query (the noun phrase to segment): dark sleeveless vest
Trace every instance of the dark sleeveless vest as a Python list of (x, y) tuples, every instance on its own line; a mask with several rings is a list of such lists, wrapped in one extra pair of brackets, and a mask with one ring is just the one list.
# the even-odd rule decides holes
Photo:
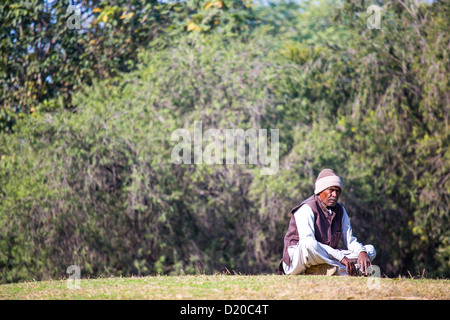
[(278, 274), (284, 274), (282, 262), (284, 261), (290, 267), (290, 258), (288, 252), (288, 247), (297, 244), (299, 241), (299, 236), (295, 220), (294, 214), (302, 205), (307, 204), (310, 206), (314, 214), (314, 227), (315, 237), (317, 241), (330, 246), (336, 250), (341, 234), (343, 210), (342, 206), (338, 203), (333, 207), (331, 209), (332, 215), (329, 214), (327, 209), (322, 203), (317, 195), (313, 195), (291, 210), (291, 216), (288, 228), (284, 238), (283, 256), (278, 267)]

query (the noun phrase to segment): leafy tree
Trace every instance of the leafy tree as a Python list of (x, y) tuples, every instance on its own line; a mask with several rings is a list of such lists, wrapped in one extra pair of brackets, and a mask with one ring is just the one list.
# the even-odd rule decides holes
[[(167, 3), (128, 1), (74, 3), (82, 9), (81, 30), (70, 30), (56, 17), (72, 15), (59, 2), (43, 3), (37, 10), (19, 1), (3, 7), (2, 28), (2, 129), (13, 133), (0, 132), (0, 282), (63, 277), (69, 264), (81, 265), (83, 274), (102, 275), (213, 273), (226, 269), (244, 273), (274, 272), (281, 255), (282, 241), (292, 207), (312, 193), (314, 180), (321, 168), (331, 167), (345, 180), (342, 201), (350, 215), (359, 241), (374, 244), (379, 254), (375, 263), (389, 276), (426, 271), (427, 276), (449, 277), (449, 226), (448, 78), (448, 3), (440, 0), (429, 4), (398, 0), (382, 4), (381, 30), (367, 28), (367, 2), (345, 1), (334, 6), (328, 1), (283, 2), (255, 8), (244, 2), (224, 1)], [(203, 128), (280, 129), (280, 170), (273, 176), (260, 176), (261, 165), (239, 165), (173, 164), (171, 134), (180, 127), (193, 131), (194, 121), (202, 121)]]
[(84, 85), (91, 85), (94, 79), (108, 79), (135, 69), (138, 53), (153, 46), (165, 46), (169, 40), (183, 33), (199, 31), (203, 33), (222, 28), (229, 33), (242, 32), (248, 26), (245, 22), (251, 18), (251, 14), (244, 13), (251, 10), (250, 2), (222, 1), (206, 2), (202, 1), (170, 2), (153, 0), (73, 1), (68, 5), (66, 1), (34, 1), (25, 0), (15, 1), (5, 0), (0, 6), (0, 45), (1, 53), (0, 76), (0, 131), (12, 132), (18, 117), (23, 117), (38, 110), (46, 112), (54, 112), (61, 108), (74, 109), (70, 96)]

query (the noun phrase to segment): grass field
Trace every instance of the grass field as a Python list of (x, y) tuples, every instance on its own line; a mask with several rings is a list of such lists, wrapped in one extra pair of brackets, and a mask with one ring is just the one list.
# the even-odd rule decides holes
[(450, 299), (450, 280), (420, 279), (395, 279), (379, 278), (372, 282), (367, 278), (359, 277), (294, 276), (262, 275), (198, 275), (194, 276), (159, 276), (116, 278), (81, 279), (78, 288), (68, 288), (66, 280), (37, 281), (0, 285), (0, 299), (58, 299), (149, 299), (174, 300), (191, 299), (195, 300), (210, 299), (223, 299), (240, 300), (252, 299), (259, 300), (268, 299), (272, 300), (303, 299), (439, 299)]

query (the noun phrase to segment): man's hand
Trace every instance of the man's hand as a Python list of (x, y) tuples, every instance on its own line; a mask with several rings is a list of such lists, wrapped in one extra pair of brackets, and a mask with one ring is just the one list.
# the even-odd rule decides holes
[(371, 265), (370, 259), (369, 258), (366, 252), (360, 252), (357, 261), (357, 263), (360, 269), (363, 274), (368, 275), (368, 270)]
[(341, 261), (341, 263), (345, 265), (346, 269), (346, 272), (351, 276), (356, 275), (356, 268), (354, 262), (353, 262), (349, 259), (346, 257), (344, 257)]

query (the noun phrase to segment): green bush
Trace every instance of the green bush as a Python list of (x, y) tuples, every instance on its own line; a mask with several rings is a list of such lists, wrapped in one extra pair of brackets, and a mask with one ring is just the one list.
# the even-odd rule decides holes
[[(267, 241), (260, 228), (268, 218), (261, 217), (245, 196), (257, 168), (249, 169), (244, 165), (173, 165), (171, 158), (171, 133), (178, 128), (192, 128), (195, 121), (203, 121), (204, 128), (274, 128), (278, 117), (271, 107), (283, 103), (284, 98), (274, 94), (280, 85), (277, 78), (283, 77), (283, 69), (271, 59), (267, 47), (257, 41), (246, 44), (201, 37), (196, 39), (188, 38), (176, 47), (160, 51), (150, 51), (143, 55), (144, 62), (138, 71), (127, 76), (116, 86), (114, 80), (97, 83), (73, 98), (78, 113), (37, 114), (20, 123), (21, 132), (14, 135), (2, 135), (7, 157), (2, 163), (2, 181), (9, 180), (2, 188), (1, 216), (3, 220), (1, 249), (6, 253), (1, 262), (2, 281), (63, 276), (68, 265), (77, 264), (88, 274), (136, 274), (222, 271), (224, 267), (245, 272), (267, 271), (273, 267), (258, 244)], [(19, 266), (23, 268), (24, 256), (31, 259), (24, 270), (16, 271)], [(20, 256), (14, 254), (15, 250), (21, 251)], [(35, 256), (39, 264), (32, 263)]]
[[(214, 23), (218, 10), (202, 4), (200, 11), (188, 10), (182, 21), (183, 31), (166, 42), (156, 39), (136, 55), (135, 71), (103, 79), (92, 78), (92, 84), (83, 84), (71, 99), (74, 113), (66, 110), (60, 93), (46, 102), (55, 109), (38, 109), (29, 116), (16, 118), (16, 133), (0, 133), (0, 282), (64, 277), (68, 265), (80, 265), (84, 276), (147, 274), (213, 273), (227, 270), (245, 273), (274, 272), (280, 257), (291, 208), (313, 193), (314, 178), (323, 167), (333, 168), (344, 180), (341, 202), (350, 214), (354, 233), (361, 242), (374, 244), (378, 253), (375, 262), (387, 276), (412, 273), (440, 277), (449, 277), (449, 226), (448, 201), (449, 187), (448, 114), (448, 54), (444, 44), (448, 43), (448, 3), (439, 2), (414, 8), (416, 16), (397, 3), (385, 4), (381, 30), (367, 29), (365, 8), (349, 1), (337, 10), (325, 0), (315, 5), (308, 1), (301, 5), (282, 3), (256, 10), (256, 18), (230, 11)], [(174, 145), (171, 136), (176, 129), (185, 128), (193, 133), (195, 121), (202, 121), (203, 129), (280, 129), (280, 167), (275, 175), (261, 176), (261, 166), (247, 163), (240, 165), (174, 164), (170, 156)]]

